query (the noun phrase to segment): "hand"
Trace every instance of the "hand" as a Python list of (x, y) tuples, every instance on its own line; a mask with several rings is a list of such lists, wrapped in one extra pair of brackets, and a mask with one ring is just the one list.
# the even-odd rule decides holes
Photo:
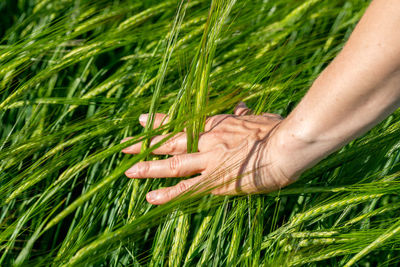
[[(282, 172), (282, 167), (278, 165), (278, 161), (274, 162), (274, 151), (269, 145), (274, 132), (283, 119), (280, 115), (268, 113), (261, 115), (247, 115), (251, 112), (242, 101), (235, 108), (234, 115), (222, 114), (208, 118), (205, 125), (205, 132), (199, 136), (198, 152), (187, 154), (186, 133), (181, 132), (170, 139), (152, 152), (156, 154), (165, 155), (175, 155), (169, 159), (139, 162), (124, 173), (130, 178), (151, 178), (182, 177), (199, 174), (199, 176), (181, 181), (177, 185), (149, 192), (146, 197), (148, 202), (152, 204), (164, 204), (197, 185), (204, 184), (210, 189), (212, 194), (221, 195), (229, 195), (263, 193), (270, 192), (281, 188), (294, 181), (295, 177), (288, 177)], [(134, 154), (140, 153), (142, 144), (138, 143), (122, 150), (123, 153)], [(155, 121), (156, 128), (165, 120), (165, 114), (156, 114)], [(140, 117), (140, 125), (145, 126), (148, 116), (145, 114)], [(166, 136), (157, 136), (152, 139), (151, 145), (155, 144)]]

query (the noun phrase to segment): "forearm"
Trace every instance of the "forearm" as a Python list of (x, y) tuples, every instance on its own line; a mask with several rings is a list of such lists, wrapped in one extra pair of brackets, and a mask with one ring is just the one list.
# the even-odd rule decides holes
[(277, 131), (277, 137), (274, 141), (283, 153), (289, 152), (291, 156), (291, 165), (288, 169), (288, 176), (296, 175), (358, 136), (364, 133), (386, 117), (398, 107), (400, 98), (400, 1), (392, 0), (374, 0), (352, 34), (349, 40), (341, 52), (321, 74), (314, 83), (304, 98), (288, 117), (282, 123)]

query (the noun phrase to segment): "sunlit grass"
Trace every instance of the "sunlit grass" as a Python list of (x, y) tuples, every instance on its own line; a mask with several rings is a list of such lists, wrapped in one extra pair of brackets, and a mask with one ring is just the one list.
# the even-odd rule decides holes
[[(134, 163), (159, 157), (150, 154), (154, 148), (145, 144), (142, 154), (130, 156), (119, 153), (122, 148), (163, 133), (187, 130), (189, 151), (196, 151), (198, 135), (202, 130), (206, 116), (231, 112), (238, 101), (243, 100), (258, 113), (273, 112), (286, 116), (305, 93), (315, 78), (340, 50), (368, 4), (365, 0), (321, 1), (240, 1), (226, 0), (204, 1), (156, 1), (24, 0), (0, 2), (0, 94), (0, 202), (0, 266), (18, 265), (27, 266), (95, 265), (118, 266), (124, 265), (179, 266), (207, 265), (284, 266), (310, 263), (318, 265), (371, 264), (388, 264), (398, 261), (399, 227), (399, 112), (395, 113), (364, 136), (354, 141), (304, 174), (300, 181), (278, 192), (259, 196), (217, 197), (190, 192), (170, 203), (157, 207), (146, 203), (145, 195), (150, 190), (175, 184), (179, 179), (128, 180), (123, 172)], [(153, 116), (149, 116), (149, 126), (142, 130), (137, 121), (141, 113), (167, 112), (172, 120), (160, 129), (152, 130)], [(121, 145), (120, 140), (128, 136), (135, 137)]]

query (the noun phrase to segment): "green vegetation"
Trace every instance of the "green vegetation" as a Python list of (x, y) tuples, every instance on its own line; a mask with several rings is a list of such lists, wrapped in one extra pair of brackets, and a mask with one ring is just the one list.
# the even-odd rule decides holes
[[(390, 265), (399, 261), (400, 225), (399, 111), (364, 136), (354, 141), (304, 174), (300, 181), (278, 192), (260, 196), (218, 197), (200, 195), (193, 191), (168, 204), (156, 207), (146, 203), (145, 194), (150, 190), (174, 184), (180, 179), (157, 179), (129, 180), (124, 175), (124, 171), (138, 161), (157, 158), (149, 153), (155, 148), (145, 145), (142, 153), (134, 156), (121, 154), (120, 150), (143, 139), (168, 132), (176, 133), (187, 127), (188, 149), (194, 151), (206, 117), (219, 113), (231, 113), (236, 102), (243, 100), (258, 113), (273, 112), (286, 116), (305, 93), (314, 79), (339, 51), (370, 1), (361, 0), (317, 1), (275, 1), (193, 0), (189, 1), (81, 0), (8, 0), (0, 2), (0, 203), (0, 266), (137, 266), (141, 265), (162, 266), (232, 266), (349, 265), (357, 263), (363, 266)], [(170, 113), (171, 121), (155, 131), (151, 127), (153, 116), (149, 116), (149, 125), (143, 130), (138, 123), (138, 115), (150, 112)], [(135, 137), (122, 145), (119, 141), (128, 136)]]

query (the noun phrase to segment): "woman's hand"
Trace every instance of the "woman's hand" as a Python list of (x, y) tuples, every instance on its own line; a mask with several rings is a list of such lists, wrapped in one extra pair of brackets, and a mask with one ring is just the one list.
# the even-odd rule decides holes
[[(126, 175), (132, 178), (149, 178), (180, 177), (198, 174), (202, 175), (181, 182), (174, 186), (153, 191), (148, 193), (147, 200), (153, 204), (161, 204), (167, 202), (197, 184), (203, 184), (213, 187), (212, 194), (224, 194), (257, 193), (273, 191), (291, 183), (305, 170), (313, 166), (328, 155), (367, 131), (397, 109), (400, 105), (400, 36), (397, 31), (400, 20), (400, 2), (393, 0), (374, 0), (358, 24), (341, 52), (319, 76), (305, 96), (285, 120), (274, 114), (265, 114), (260, 116), (248, 115), (249, 111), (242, 102), (236, 109), (234, 115), (220, 115), (209, 118), (206, 124), (206, 131), (199, 138), (199, 152), (187, 154), (185, 133), (178, 134), (153, 152), (157, 154), (176, 155), (168, 159), (139, 163), (127, 170)], [(124, 153), (140, 153), (141, 144), (136, 144), (123, 150)], [(159, 114), (156, 118), (156, 125), (161, 123), (165, 115)], [(153, 143), (160, 141), (163, 137), (155, 137)], [(144, 126), (146, 118), (140, 122)]]
[[(161, 146), (153, 151), (154, 154), (167, 155), (175, 155), (167, 159), (151, 161), (139, 162), (124, 173), (130, 178), (151, 178), (182, 177), (200, 174), (199, 176), (181, 181), (177, 185), (149, 192), (146, 197), (150, 204), (164, 204), (196, 185), (204, 186), (210, 189), (212, 194), (221, 195), (228, 195), (264, 193), (279, 189), (293, 182), (297, 177), (285, 176), (282, 161), (275, 161), (274, 154), (280, 153), (270, 146), (270, 141), (282, 120), (281, 115), (266, 113), (262, 115), (249, 115), (250, 111), (242, 101), (235, 109), (234, 115), (223, 114), (214, 116), (207, 119), (204, 132), (199, 136), (198, 152), (187, 154), (186, 133), (180, 133), (170, 139)], [(122, 150), (123, 153), (134, 154), (140, 153), (142, 143), (138, 143)], [(155, 120), (155, 127), (159, 126), (166, 116), (162, 114), (157, 114)], [(165, 136), (157, 136), (150, 141), (152, 145), (162, 140)], [(145, 126), (147, 115), (142, 115), (140, 121), (141, 125)]]

